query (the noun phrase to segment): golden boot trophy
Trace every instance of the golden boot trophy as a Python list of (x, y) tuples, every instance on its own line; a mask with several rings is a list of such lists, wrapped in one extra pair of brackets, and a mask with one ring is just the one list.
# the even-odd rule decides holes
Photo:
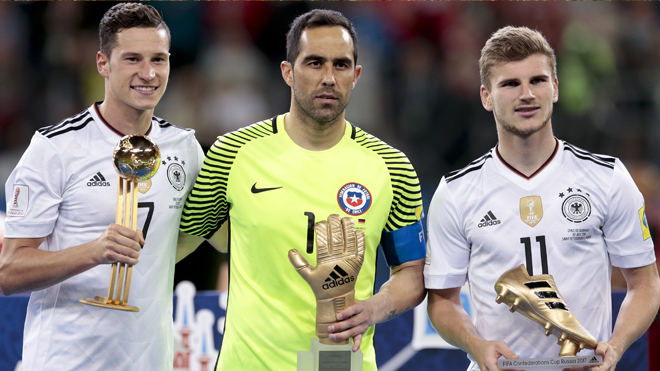
[[(118, 184), (116, 218), (115, 223), (130, 228), (135, 231), (137, 230), (137, 208), (138, 204), (137, 193), (138, 181), (146, 181), (155, 175), (160, 165), (160, 153), (157, 145), (148, 137), (141, 135), (125, 135), (119, 142), (115, 148), (113, 155), (113, 163), (118, 175), (117, 180)], [(96, 296), (92, 299), (79, 299), (82, 303), (106, 308), (138, 312), (139, 308), (127, 304), (130, 289), (132, 265), (117, 263), (112, 264), (110, 282), (107, 297)]]
[(355, 231), (353, 218), (347, 217), (340, 219), (339, 215), (332, 214), (326, 220), (315, 224), (317, 250), (317, 267), (312, 266), (296, 249), (290, 250), (288, 256), (293, 266), (312, 289), (317, 300), (316, 333), (318, 337), (311, 340), (311, 351), (298, 351), (298, 371), (362, 371), (362, 350), (355, 353), (351, 351), (352, 346), (348, 340), (336, 342), (328, 338), (328, 325), (335, 322), (337, 313), (354, 304), (355, 284), (364, 259), (365, 243), (364, 231)]
[[(544, 328), (546, 337), (553, 333), (558, 339), (558, 343), (561, 347), (559, 357), (583, 358), (587, 359), (585, 365), (597, 365), (602, 363), (602, 356), (577, 357), (577, 353), (584, 348), (595, 349), (597, 345), (597, 341), (591, 333), (573, 315), (559, 292), (552, 276), (548, 274), (529, 276), (524, 265), (520, 265), (503, 273), (495, 284), (495, 290), (497, 294), (496, 302), (508, 304), (511, 312), (517, 312), (538, 323)], [(560, 368), (531, 367), (527, 364), (526, 369), (560, 369), (572, 365), (568, 359), (560, 360)], [(508, 369), (517, 369), (512, 367), (504, 367)]]

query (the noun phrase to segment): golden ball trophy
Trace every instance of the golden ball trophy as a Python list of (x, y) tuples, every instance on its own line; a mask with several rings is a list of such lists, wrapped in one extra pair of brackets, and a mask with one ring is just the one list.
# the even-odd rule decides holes
[[(137, 193), (138, 181), (146, 181), (155, 175), (160, 165), (160, 152), (157, 145), (149, 138), (143, 135), (125, 135), (114, 148), (113, 159), (114, 167), (118, 174), (117, 179), (118, 184), (116, 218), (115, 223), (130, 228), (135, 231), (137, 230), (137, 218), (138, 198)], [(139, 308), (127, 304), (130, 289), (132, 266), (118, 262), (112, 264), (110, 282), (107, 297), (96, 296), (92, 299), (80, 299), (81, 303), (113, 309), (138, 312)]]
[(340, 219), (339, 215), (332, 214), (326, 220), (315, 224), (317, 252), (317, 267), (312, 266), (295, 248), (288, 252), (289, 260), (301, 276), (310, 286), (316, 298), (317, 305), (316, 326), (317, 338), (311, 338), (310, 351), (298, 351), (297, 364), (297, 371), (362, 371), (363, 359), (362, 350), (352, 353), (352, 344), (347, 340), (336, 342), (329, 338), (328, 326), (336, 321), (337, 313), (354, 304), (355, 284), (364, 259), (365, 243), (364, 231), (355, 230), (353, 218), (347, 217)]
[(524, 265), (519, 265), (501, 275), (495, 285), (495, 290), (497, 294), (496, 302), (508, 304), (512, 313), (517, 312), (538, 323), (542, 326), (546, 336), (553, 334), (558, 338), (558, 343), (561, 347), (558, 357), (550, 358), (516, 359), (498, 359), (498, 367), (501, 370), (561, 370), (565, 368), (596, 366), (602, 364), (602, 356), (577, 356), (578, 352), (585, 348), (596, 349), (597, 341), (594, 337), (576, 318), (569, 309), (559, 291), (551, 274), (545, 274), (530, 276)]

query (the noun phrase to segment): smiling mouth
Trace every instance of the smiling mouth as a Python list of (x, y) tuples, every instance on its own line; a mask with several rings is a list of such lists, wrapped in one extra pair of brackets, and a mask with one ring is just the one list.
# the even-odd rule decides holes
[(156, 90), (157, 90), (158, 87), (156, 86), (133, 86), (130, 88), (143, 92), (152, 92)]

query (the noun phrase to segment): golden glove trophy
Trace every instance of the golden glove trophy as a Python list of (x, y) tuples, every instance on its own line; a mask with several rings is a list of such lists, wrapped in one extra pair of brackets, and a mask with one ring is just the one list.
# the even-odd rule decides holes
[(553, 333), (558, 339), (558, 343), (561, 347), (559, 357), (553, 358), (498, 360), (498, 369), (547, 370), (561, 370), (568, 367), (577, 367), (596, 366), (602, 364), (602, 356), (588, 356), (578, 357), (577, 353), (584, 348), (595, 349), (598, 343), (593, 335), (585, 328), (581, 324), (571, 312), (560, 294), (552, 276), (548, 274), (530, 276), (523, 264), (503, 273), (494, 286), (497, 294), (496, 302), (508, 304), (511, 312), (516, 311), (541, 325), (545, 331), (546, 337)]
[[(137, 209), (138, 205), (137, 194), (138, 181), (145, 181), (154, 176), (160, 166), (160, 153), (157, 145), (144, 135), (125, 135), (114, 148), (113, 163), (118, 174), (117, 179), (118, 184), (116, 218), (116, 223), (137, 231)], [(139, 308), (127, 304), (130, 288), (132, 267), (118, 262), (112, 264), (110, 282), (107, 297), (96, 296), (92, 299), (79, 299), (82, 303), (106, 308), (138, 312)]]
[(347, 217), (340, 219), (339, 215), (331, 214), (326, 221), (322, 221), (315, 224), (317, 250), (317, 266), (313, 267), (297, 250), (291, 249), (288, 254), (290, 262), (312, 289), (317, 300), (316, 333), (318, 337), (311, 339), (311, 351), (298, 351), (297, 371), (361, 371), (363, 355), (361, 350), (353, 354), (351, 344), (348, 340), (336, 342), (328, 338), (328, 325), (335, 322), (337, 313), (354, 304), (355, 283), (364, 259), (365, 243), (364, 231), (355, 231), (353, 217)]

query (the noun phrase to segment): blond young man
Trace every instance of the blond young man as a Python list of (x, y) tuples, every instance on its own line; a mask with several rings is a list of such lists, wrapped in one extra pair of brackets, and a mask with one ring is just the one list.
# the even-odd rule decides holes
[[(472, 361), (469, 370), (497, 371), (497, 359), (556, 357), (560, 349), (555, 336), (545, 337), (542, 326), (518, 314), (511, 314), (507, 305), (497, 304), (494, 286), (501, 274), (523, 263), (529, 275), (552, 274), (565, 303), (555, 305), (558, 311), (565, 304), (598, 342), (595, 354), (603, 355), (603, 364), (593, 370), (613, 370), (625, 350), (648, 328), (660, 305), (660, 286), (653, 248), (644, 213), (644, 200), (621, 161), (609, 156), (592, 154), (554, 137), (551, 122), (553, 107), (559, 96), (554, 52), (541, 33), (523, 27), (505, 27), (493, 34), (482, 50), (480, 62), (481, 85), (480, 94), (483, 107), (494, 114), (499, 141), (493, 149), (464, 168), (443, 176), (431, 203), (428, 218), (428, 247), (424, 282), (429, 292), (429, 318), (443, 338), (467, 352)], [(628, 291), (612, 333), (610, 265), (621, 267), (628, 285)], [(473, 323), (461, 306), (459, 293), (465, 282), (469, 283), (476, 315)]]

